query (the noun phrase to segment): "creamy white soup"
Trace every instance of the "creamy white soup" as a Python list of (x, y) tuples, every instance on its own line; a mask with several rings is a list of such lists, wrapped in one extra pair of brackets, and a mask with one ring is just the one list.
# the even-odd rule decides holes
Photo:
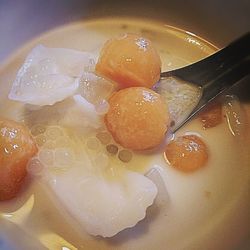
[[(206, 166), (190, 173), (185, 173), (170, 166), (164, 157), (163, 150), (159, 149), (152, 152), (138, 152), (125, 149), (114, 141), (103, 124), (99, 125), (89, 112), (88, 120), (97, 126), (88, 130), (86, 123), (81, 130), (79, 127), (85, 120), (78, 116), (77, 110), (67, 108), (73, 105), (69, 102), (56, 104), (52, 107), (38, 108), (8, 99), (8, 95), (17, 72), (32, 49), (40, 44), (49, 48), (66, 48), (89, 53), (96, 59), (104, 43), (109, 39), (124, 33), (135, 33), (151, 40), (160, 55), (162, 63), (162, 72), (180, 67), (201, 59), (215, 52), (218, 48), (189, 32), (162, 24), (146, 20), (137, 20), (113, 18), (106, 18), (73, 23), (50, 31), (31, 41), (14, 54), (0, 69), (0, 117), (22, 122), (28, 126), (38, 145), (39, 153), (35, 158), (47, 166), (43, 171), (29, 169), (29, 175), (20, 193), (13, 200), (0, 202), (0, 228), (0, 234), (12, 234), (8, 237), (14, 241), (23, 233), (35, 244), (51, 250), (98, 249), (235, 249), (243, 238), (247, 229), (247, 205), (246, 192), (249, 180), (248, 161), (249, 135), (246, 125), (250, 108), (239, 101), (238, 97), (230, 92), (220, 99), (222, 106), (222, 121), (215, 127), (204, 129), (201, 119), (197, 117), (180, 129), (174, 136), (197, 135), (206, 143), (208, 150), (208, 161)], [(110, 201), (102, 202), (101, 195), (98, 202), (93, 203), (104, 207), (96, 207), (89, 212), (87, 204), (97, 194), (99, 189), (107, 187), (111, 183), (125, 182), (131, 198), (140, 186), (149, 189), (148, 176), (159, 190), (154, 202), (145, 197), (146, 216), (140, 217), (139, 222), (134, 225), (128, 223), (137, 207), (137, 203), (123, 204), (128, 210), (120, 221), (126, 226), (114, 225), (115, 233), (111, 230), (111, 225), (105, 224), (93, 229), (88, 225), (102, 223), (102, 218), (95, 217), (96, 213), (111, 218), (117, 212), (112, 209), (112, 204), (119, 210), (120, 203), (119, 183), (102, 195), (110, 195)], [(105, 168), (105, 184), (96, 184), (95, 181), (76, 187), (87, 174), (93, 176), (100, 174), (96, 167)], [(123, 176), (124, 169), (136, 174), (124, 181)], [(78, 165), (84, 167), (94, 166), (89, 172), (83, 171)], [(106, 105), (94, 110), (100, 113), (105, 111)], [(14, 230), (8, 228), (4, 221), (10, 221)], [(105, 88), (98, 91), (109, 91), (109, 84)], [(157, 170), (158, 174), (149, 173), (153, 169)], [(74, 96), (76, 103), (81, 100)], [(85, 161), (90, 158), (89, 166)], [(66, 126), (72, 123), (78, 126)]]

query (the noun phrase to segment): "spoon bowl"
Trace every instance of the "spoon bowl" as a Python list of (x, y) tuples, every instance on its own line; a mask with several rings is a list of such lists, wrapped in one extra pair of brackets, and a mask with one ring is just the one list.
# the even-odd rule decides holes
[[(182, 112), (178, 115), (178, 119), (171, 125), (172, 132), (176, 132), (180, 128), (200, 111), (209, 103), (219, 95), (233, 86), (243, 78), (250, 74), (250, 33), (246, 33), (245, 35), (231, 43), (229, 45), (208, 57), (185, 67), (170, 71), (161, 73), (161, 78), (159, 82), (155, 87), (156, 91), (161, 93), (164, 92), (171, 91), (171, 84), (179, 84), (179, 88), (184, 88), (193, 94), (187, 100), (187, 96), (183, 95), (180, 95), (177, 102), (182, 108)], [(170, 97), (167, 104), (171, 105), (171, 101), (176, 103), (176, 99)]]

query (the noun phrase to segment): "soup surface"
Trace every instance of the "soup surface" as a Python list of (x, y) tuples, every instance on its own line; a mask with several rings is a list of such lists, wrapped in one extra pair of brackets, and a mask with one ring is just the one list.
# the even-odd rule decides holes
[[(3, 218), (12, 222), (32, 238), (39, 240), (43, 246), (49, 249), (169, 249), (234, 249), (242, 238), (247, 229), (246, 220), (247, 210), (246, 195), (247, 185), (249, 178), (247, 163), (249, 136), (246, 130), (248, 107), (239, 103), (237, 98), (231, 95), (223, 99), (225, 104), (223, 122), (217, 126), (209, 129), (203, 129), (200, 119), (196, 118), (178, 131), (175, 136), (181, 136), (189, 133), (200, 135), (208, 146), (209, 152), (209, 158), (207, 166), (193, 173), (186, 174), (172, 168), (166, 163), (162, 152), (156, 152), (152, 154), (142, 154), (134, 153), (133, 159), (125, 166), (134, 171), (144, 174), (155, 166), (162, 174), (167, 191), (163, 202), (159, 202), (157, 207), (153, 206), (149, 208), (145, 219), (132, 228), (125, 230), (110, 238), (93, 237), (84, 232), (57, 201), (56, 197), (49, 192), (44, 182), (36, 178), (28, 178), (27, 183), (18, 198), (11, 201), (0, 203), (0, 213)], [(217, 51), (214, 46), (190, 33), (158, 23), (153, 23), (145, 20), (113, 19), (109, 18), (75, 23), (64, 26), (43, 35), (27, 44), (11, 57), (1, 69), (0, 84), (0, 116), (16, 120), (23, 120), (23, 105), (19, 103), (8, 100), (8, 94), (17, 72), (30, 50), (38, 44), (42, 44), (49, 47), (69, 48), (98, 54), (101, 47), (106, 40), (122, 33), (137, 33), (151, 40), (160, 54), (162, 62), (162, 72), (183, 66), (203, 58)], [(227, 109), (228, 103), (232, 103), (239, 117), (241, 125), (235, 134), (235, 121), (229, 117)], [(12, 237), (18, 238), (14, 229)]]

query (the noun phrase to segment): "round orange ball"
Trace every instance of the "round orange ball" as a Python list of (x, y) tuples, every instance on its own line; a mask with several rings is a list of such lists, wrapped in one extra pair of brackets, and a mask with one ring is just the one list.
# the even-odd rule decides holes
[(189, 172), (196, 171), (196, 170), (205, 166), (208, 160), (208, 150), (206, 145), (201, 138), (195, 135), (185, 135), (180, 137), (179, 137), (175, 140), (170, 142), (167, 146), (165, 150), (165, 156), (167, 160), (170, 164), (172, 166), (175, 168), (184, 172)]
[(135, 150), (143, 150), (153, 148), (160, 144), (163, 140), (166, 132), (169, 126), (169, 114), (168, 109), (161, 96), (152, 90), (142, 87), (133, 87), (129, 88), (123, 89), (113, 94), (109, 100), (110, 108), (108, 112), (105, 116), (105, 124), (112, 135), (115, 141), (122, 145), (123, 147)]
[(25, 176), (27, 175), (26, 166), (31, 157), (33, 157), (37, 152), (37, 148), (34, 141), (31, 136), (28, 129), (22, 124), (14, 121), (4, 119), (0, 119), (0, 201), (8, 200), (16, 196), (22, 186), (24, 182)]
[(138, 35), (132, 34), (126, 34), (116, 38), (111, 39), (107, 41), (102, 49), (98, 62), (96, 66), (96, 71), (100, 74), (118, 83), (121, 88), (136, 86), (141, 86), (151, 88), (160, 78), (161, 66), (161, 62), (160, 57), (156, 50), (148, 39), (142, 37)]

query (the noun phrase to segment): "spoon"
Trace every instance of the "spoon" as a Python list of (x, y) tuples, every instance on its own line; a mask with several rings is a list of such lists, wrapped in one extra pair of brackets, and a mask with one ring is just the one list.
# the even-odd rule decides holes
[[(236, 84), (240, 80), (250, 74), (250, 33), (248, 33), (231, 43), (229, 45), (208, 57), (185, 67), (170, 71), (161, 73), (161, 78), (159, 82), (155, 87), (155, 90), (160, 93), (167, 92), (172, 89), (171, 85), (178, 83), (180, 87), (187, 86), (186, 90), (190, 92), (192, 86), (194, 95), (191, 101), (191, 105), (187, 105), (184, 101), (188, 97), (180, 93), (178, 102), (184, 109), (182, 113), (171, 127), (173, 133), (175, 132), (199, 112), (216, 97)], [(168, 96), (169, 105), (174, 98)]]

